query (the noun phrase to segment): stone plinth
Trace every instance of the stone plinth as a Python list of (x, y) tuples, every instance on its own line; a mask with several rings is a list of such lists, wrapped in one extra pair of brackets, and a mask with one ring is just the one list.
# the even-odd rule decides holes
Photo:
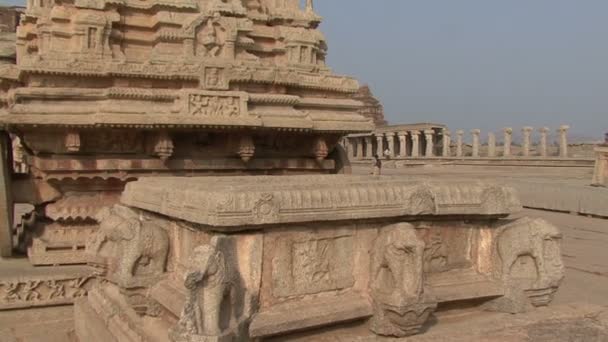
[(596, 157), (592, 185), (599, 186), (608, 186), (608, 144), (603, 145), (595, 147)]
[[(347, 321), (368, 321), (370, 330), (382, 336), (405, 336), (417, 333), (440, 302), (480, 299), (488, 309), (517, 312), (550, 302), (563, 276), (559, 247), (560, 234), (554, 227), (541, 220), (502, 220), (522, 207), (512, 189), (478, 182), (460, 182), (456, 184), (429, 182), (418, 183), (390, 177), (324, 176), (294, 176), (290, 177), (144, 178), (128, 184), (119, 204), (102, 215), (100, 228), (87, 247), (92, 261), (103, 273), (106, 280), (92, 289), (88, 299), (78, 303), (77, 334), (81, 339), (90, 337), (90, 326), (99, 329), (98, 336), (132, 336), (145, 341), (154, 333), (157, 339), (174, 341), (247, 339), (286, 335), (294, 331), (338, 326)], [(145, 249), (138, 241), (148, 241)]]

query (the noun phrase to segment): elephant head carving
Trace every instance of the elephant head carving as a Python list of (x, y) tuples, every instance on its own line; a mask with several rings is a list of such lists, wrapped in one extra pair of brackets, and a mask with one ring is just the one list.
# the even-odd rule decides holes
[(140, 213), (128, 207), (117, 205), (110, 208), (104, 209), (96, 216), (100, 223), (100, 227), (87, 244), (87, 251), (91, 256), (92, 263), (100, 265), (107, 270), (106, 279), (125, 287), (139, 286), (160, 275), (164, 272), (169, 248), (169, 241), (167, 231), (154, 221), (146, 218)]

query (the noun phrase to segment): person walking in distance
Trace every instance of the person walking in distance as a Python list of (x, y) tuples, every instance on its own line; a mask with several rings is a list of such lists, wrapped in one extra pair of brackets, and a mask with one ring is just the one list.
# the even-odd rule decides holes
[(382, 162), (378, 155), (374, 155), (373, 157), (372, 166), (373, 168), (372, 175), (376, 175), (377, 176), (381, 175)]

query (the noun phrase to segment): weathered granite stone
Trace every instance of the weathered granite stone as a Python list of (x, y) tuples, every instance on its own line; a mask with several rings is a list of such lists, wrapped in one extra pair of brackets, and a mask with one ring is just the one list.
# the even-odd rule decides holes
[[(93, 308), (102, 318), (110, 312), (124, 311), (127, 318), (122, 332), (149, 339), (139, 316), (154, 316), (164, 322), (158, 327), (174, 341), (208, 340), (221, 341), (233, 338), (262, 338), (371, 318), (368, 327), (378, 335), (405, 336), (417, 333), (440, 303), (467, 300), (489, 301), (484, 308), (514, 312), (549, 303), (563, 275), (559, 251), (559, 232), (543, 221), (523, 219), (514, 222), (500, 219), (521, 208), (512, 189), (473, 182), (454, 185), (434, 182), (414, 183), (391, 177), (325, 176), (311, 176), (251, 177), (143, 178), (128, 185), (122, 198), (126, 217), (143, 222), (149, 233), (154, 232), (153, 224), (166, 232), (169, 242), (166, 268), (159, 269), (148, 282), (138, 281), (141, 291), (112, 280), (112, 272), (103, 275), (109, 282), (95, 289), (89, 301), (80, 305)], [(101, 223), (101, 232), (125, 225), (108, 215)], [(118, 306), (101, 306), (103, 298), (112, 299)], [(536, 270), (519, 265), (530, 258)]]
[[(122, 200), (124, 204), (193, 222), (228, 229), (232, 227), (244, 226), (253, 229), (259, 225), (289, 222), (305, 222), (313, 220), (337, 220), (425, 215), (485, 215), (504, 216), (522, 208), (512, 188), (473, 182), (457, 184), (443, 183), (421, 183), (395, 178), (385, 177), (378, 179), (361, 176), (295, 176), (286, 178), (266, 177), (209, 177), (190, 179), (185, 183), (183, 178), (145, 178), (127, 185)], [(319, 212), (315, 208), (328, 207), (327, 211)]]

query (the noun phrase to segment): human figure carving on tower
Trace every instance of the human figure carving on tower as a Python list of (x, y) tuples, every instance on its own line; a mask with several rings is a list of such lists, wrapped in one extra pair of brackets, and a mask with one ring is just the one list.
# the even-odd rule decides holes
[(202, 56), (207, 57), (218, 57), (221, 53), (222, 44), (220, 42), (216, 26), (217, 22), (219, 18), (219, 14), (216, 14), (213, 18), (209, 18), (204, 26), (201, 30), (197, 35), (199, 43), (203, 46)]

